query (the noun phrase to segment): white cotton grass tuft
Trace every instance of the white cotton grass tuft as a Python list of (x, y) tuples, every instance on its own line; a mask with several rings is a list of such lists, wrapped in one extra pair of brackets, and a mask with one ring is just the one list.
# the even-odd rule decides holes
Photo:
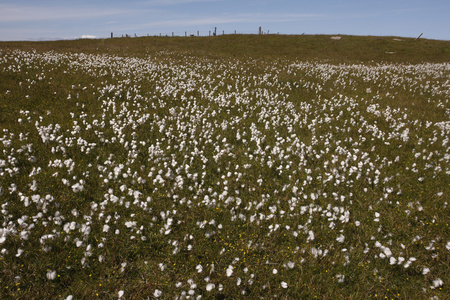
[(124, 293), (123, 289), (122, 291), (121, 289), (118, 293), (118, 295), (119, 299), (123, 297)]
[(281, 287), (285, 289), (288, 288), (288, 284), (286, 282), (282, 281), (280, 285), (281, 285)]
[(342, 235), (339, 235), (336, 239), (336, 241), (340, 242), (338, 243), (343, 243), (345, 239), (345, 236), (341, 234)]
[(226, 268), (226, 273), (227, 277), (230, 277), (233, 273), (233, 268), (234, 270), (233, 266), (229, 265), (227, 269)]
[(439, 278), (436, 278), (438, 279), (432, 281), (432, 283), (433, 285), (429, 287), (432, 289), (434, 289), (442, 287), (444, 284), (443, 280)]
[(339, 283), (343, 283), (345, 280), (345, 275), (341, 274), (337, 274), (336, 277), (336, 278), (338, 282)]
[(50, 280), (55, 280), (57, 276), (57, 272), (53, 270), (48, 270), (46, 274), (47, 279)]
[(214, 289), (215, 288), (215, 284), (211, 283), (208, 283), (206, 287), (206, 291), (210, 291)]
[(161, 297), (163, 293), (161, 290), (157, 289), (156, 288), (153, 294), (154, 297), (157, 298)]

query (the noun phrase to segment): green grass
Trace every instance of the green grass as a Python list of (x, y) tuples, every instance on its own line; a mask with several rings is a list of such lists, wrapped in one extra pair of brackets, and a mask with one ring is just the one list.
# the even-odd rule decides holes
[(351, 36), (342, 36), (342, 40), (331, 40), (329, 35), (267, 35), (263, 36), (255, 35), (225, 35), (214, 37), (150, 37), (60, 41), (52, 42), (0, 42), (0, 47), (27, 50), (35, 49), (42, 51), (63, 51), (90, 53), (102, 53), (125, 56), (138, 57), (144, 57), (148, 55), (167, 56), (185, 54), (214, 59), (218, 58), (233, 59), (254, 58), (276, 60), (293, 59), (302, 61), (315, 60), (330, 60), (335, 63), (372, 62), (407, 62), (411, 63), (430, 62), (447, 62), (450, 58), (450, 42), (446, 41), (422, 39), (417, 40), (410, 38), (367, 36), (369, 37)]
[[(207, 299), (413, 299), (447, 298), (450, 275), (449, 186), (449, 42), (421, 39), (343, 36), (341, 41), (331, 40), (329, 36), (229, 35), (214, 37), (153, 37), (45, 42), (0, 42), (0, 297), (4, 299), (61, 299), (73, 294), (75, 299), (117, 299), (120, 290), (126, 299), (152, 299), (158, 289), (164, 300), (184, 296)], [(57, 277), (47, 279), (54, 270)], [(76, 191), (81, 179), (82, 190)]]

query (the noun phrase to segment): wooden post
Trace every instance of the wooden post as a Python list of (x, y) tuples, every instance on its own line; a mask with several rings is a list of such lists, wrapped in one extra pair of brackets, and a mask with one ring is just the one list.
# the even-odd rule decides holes
[(211, 31), (209, 31), (209, 36), (211, 36)]
[(223, 31), (223, 36), (224, 34), (224, 29)]
[(215, 27), (214, 34), (215, 37), (217, 34), (217, 27)]
[(423, 34), (422, 32), (416, 39), (416, 42)]
[(259, 28), (259, 35), (261, 35), (261, 25)]
[(199, 31), (197, 31), (197, 36), (199, 36)]
[(172, 38), (174, 36), (174, 32), (172, 32)]
[(235, 29), (234, 34), (236, 34), (236, 30)]
[(113, 38), (113, 32), (111, 32), (111, 38)]
[(185, 30), (185, 37), (187, 37), (187, 32)]

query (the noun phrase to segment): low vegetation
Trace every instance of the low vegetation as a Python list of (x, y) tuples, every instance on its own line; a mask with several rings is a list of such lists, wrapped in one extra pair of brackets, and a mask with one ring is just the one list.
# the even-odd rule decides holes
[(273, 299), (348, 299), (445, 299), (448, 295), (450, 252), (449, 208), (450, 178), (450, 43), (441, 41), (345, 36), (340, 40), (331, 40), (329, 36), (230, 36), (191, 38), (154, 37), (29, 43), (25, 42), (0, 43), (0, 297), (23, 299), (139, 299), (143, 298), (182, 299)]

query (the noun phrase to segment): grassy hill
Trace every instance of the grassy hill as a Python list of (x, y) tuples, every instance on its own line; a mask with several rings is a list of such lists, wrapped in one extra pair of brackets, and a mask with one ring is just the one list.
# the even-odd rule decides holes
[(399, 37), (353, 36), (342, 36), (342, 40), (332, 40), (330, 35), (304, 35), (300, 36), (292, 35), (225, 35), (214, 37), (150, 37), (60, 41), (44, 42), (0, 42), (0, 47), (10, 47), (22, 49), (35, 49), (41, 51), (47, 51), (52, 50), (91, 53), (100, 53), (138, 57), (143, 57), (164, 51), (190, 54), (202, 57), (221, 58), (239, 58), (246, 57), (270, 59), (309, 60), (331, 60), (338, 63), (353, 62), (407, 62), (411, 63), (430, 62), (446, 62), (450, 60), (450, 41), (404, 38)]

